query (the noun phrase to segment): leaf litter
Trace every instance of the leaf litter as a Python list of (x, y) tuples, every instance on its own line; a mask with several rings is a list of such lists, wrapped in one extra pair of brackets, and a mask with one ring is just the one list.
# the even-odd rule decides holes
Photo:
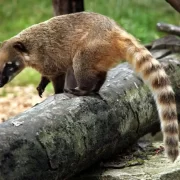
[(30, 85), (26, 86), (19, 86), (11, 87), (7, 86), (2, 88), (0, 88), (0, 123), (1, 123), (14, 116), (30, 108), (36, 104), (42, 102), (48, 95), (45, 91), (43, 94), (43, 98), (41, 98), (39, 97), (35, 87), (33, 85)]

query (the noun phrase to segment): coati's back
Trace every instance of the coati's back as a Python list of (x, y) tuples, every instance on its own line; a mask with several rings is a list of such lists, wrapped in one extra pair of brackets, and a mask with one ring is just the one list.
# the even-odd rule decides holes
[[(46, 21), (32, 26), (22, 31), (12, 39), (16, 38), (23, 42), (27, 46), (29, 50), (31, 62), (34, 61), (34, 64), (36, 64), (36, 69), (43, 74), (47, 75), (51, 73), (56, 73), (55, 69), (57, 69), (57, 73), (60, 69), (58, 63), (63, 68), (61, 69), (67, 68), (72, 62), (72, 58), (76, 52), (79, 47), (85, 44), (90, 42), (95, 39), (100, 40), (106, 38), (108, 42), (108, 31), (110, 32), (116, 25), (114, 21), (102, 15), (94, 13), (88, 13), (84, 12), (82, 13), (78, 13), (67, 15), (57, 16), (50, 19)], [(45, 70), (37, 66), (40, 62), (44, 64), (45, 67), (49, 68)], [(43, 72), (47, 70), (51, 72)], [(32, 64), (27, 64), (30, 66)], [(51, 64), (48, 62), (51, 61)]]
[[(102, 37), (109, 31), (111, 31), (116, 27), (114, 26), (118, 27), (116, 23), (114, 21), (107, 17), (99, 14), (93, 13), (81, 12), (83, 13), (78, 13), (66, 15), (58, 16), (52, 18), (48, 20), (38, 24), (36, 24), (20, 32), (16, 37), (22, 37), (22, 41), (26, 38), (28, 41), (32, 40), (31, 43), (34, 39), (36, 41), (40, 40), (43, 42), (55, 41), (71, 45), (71, 41), (74, 44), (73, 38), (77, 38), (75, 40), (79, 41), (81, 39), (77, 39), (83, 36), (84, 34), (89, 33), (89, 38), (97, 38), (99, 37), (104, 38), (106, 37)], [(64, 40), (68, 40), (66, 42), (62, 41)]]

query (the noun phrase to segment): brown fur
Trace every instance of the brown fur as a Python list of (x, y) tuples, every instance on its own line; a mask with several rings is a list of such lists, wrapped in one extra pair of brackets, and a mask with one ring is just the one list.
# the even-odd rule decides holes
[[(19, 62), (23, 66), (29, 66), (37, 70), (42, 74), (42, 78), (38, 87), (40, 96), (49, 82), (49, 80), (53, 82), (55, 93), (59, 93), (63, 92), (64, 83), (66, 84), (71, 81), (72, 86), (67, 91), (77, 95), (86, 95), (92, 92), (98, 92), (105, 80), (107, 71), (118, 64), (122, 59), (126, 59), (140, 75), (147, 83), (150, 87), (154, 96), (157, 106), (161, 123), (162, 131), (164, 135), (165, 150), (169, 158), (173, 161), (177, 158), (179, 152), (178, 149), (178, 126), (176, 108), (174, 93), (171, 87), (169, 79), (159, 62), (153, 58), (151, 54), (131, 35), (118, 26), (114, 21), (102, 15), (93, 13), (84, 13), (79, 13), (55, 17), (49, 20), (30, 27), (5, 42), (0, 49), (0, 71), (3, 78), (3, 69), (8, 61)], [(67, 82), (65, 82), (65, 73)], [(66, 74), (69, 70), (69, 75)]]

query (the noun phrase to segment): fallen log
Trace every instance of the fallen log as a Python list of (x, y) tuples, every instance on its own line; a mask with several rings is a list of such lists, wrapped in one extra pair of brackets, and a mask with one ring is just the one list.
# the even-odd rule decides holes
[[(113, 154), (131, 145), (140, 137), (147, 133), (159, 130), (159, 124), (156, 107), (150, 91), (144, 84), (141, 79), (137, 77), (127, 63), (123, 63), (110, 71), (106, 82), (100, 92), (100, 96), (70, 97), (66, 94), (60, 94), (48, 97), (46, 100), (21, 114), (1, 124), (0, 125), (0, 180), (12, 180), (16, 179), (21, 180), (34, 180), (41, 179), (45, 180), (54, 179), (67, 179), (75, 174), (88, 167), (99, 160), (107, 158)], [(171, 54), (162, 60), (164, 65), (171, 77), (172, 83), (177, 94), (177, 98), (179, 101), (180, 88), (179, 90), (180, 76), (180, 58), (175, 54)]]
[(52, 0), (52, 3), (54, 11), (54, 15), (56, 16), (64, 14), (74, 13), (84, 11), (84, 1), (82, 0)]
[(159, 53), (160, 52), (162, 52), (162, 50), (170, 50), (171, 54), (173, 52), (180, 52), (180, 39), (176, 36), (172, 35), (168, 35), (168, 36), (163, 37), (157, 40), (152, 44), (152, 48), (153, 50), (157, 50), (160, 49)]

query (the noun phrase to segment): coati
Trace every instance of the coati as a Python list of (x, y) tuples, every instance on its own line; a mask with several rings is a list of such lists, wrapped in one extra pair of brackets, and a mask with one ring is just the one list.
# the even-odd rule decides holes
[[(51, 81), (53, 84), (55, 93), (62, 93), (64, 88), (66, 72), (69, 71), (72, 81), (76, 81), (73, 88), (66, 89), (67, 92), (80, 96), (99, 91), (106, 78), (107, 71), (118, 64), (122, 59), (126, 59), (131, 64), (135, 70), (149, 86), (154, 96), (156, 102), (161, 123), (162, 132), (164, 136), (165, 150), (169, 158), (173, 161), (175, 161), (179, 153), (178, 146), (178, 125), (175, 98), (169, 79), (161, 65), (158, 61), (154, 59), (148, 50), (136, 40), (133, 36), (129, 34), (108, 17), (99, 14), (86, 12), (71, 14), (54, 17), (49, 20), (32, 26), (24, 30), (17, 35), (2, 43), (0, 50), (0, 86), (2, 87), (11, 80), (26, 67), (29, 66), (39, 71), (42, 76), (38, 89), (39, 95), (41, 96), (47, 84)], [(74, 72), (74, 77), (70, 74)]]

